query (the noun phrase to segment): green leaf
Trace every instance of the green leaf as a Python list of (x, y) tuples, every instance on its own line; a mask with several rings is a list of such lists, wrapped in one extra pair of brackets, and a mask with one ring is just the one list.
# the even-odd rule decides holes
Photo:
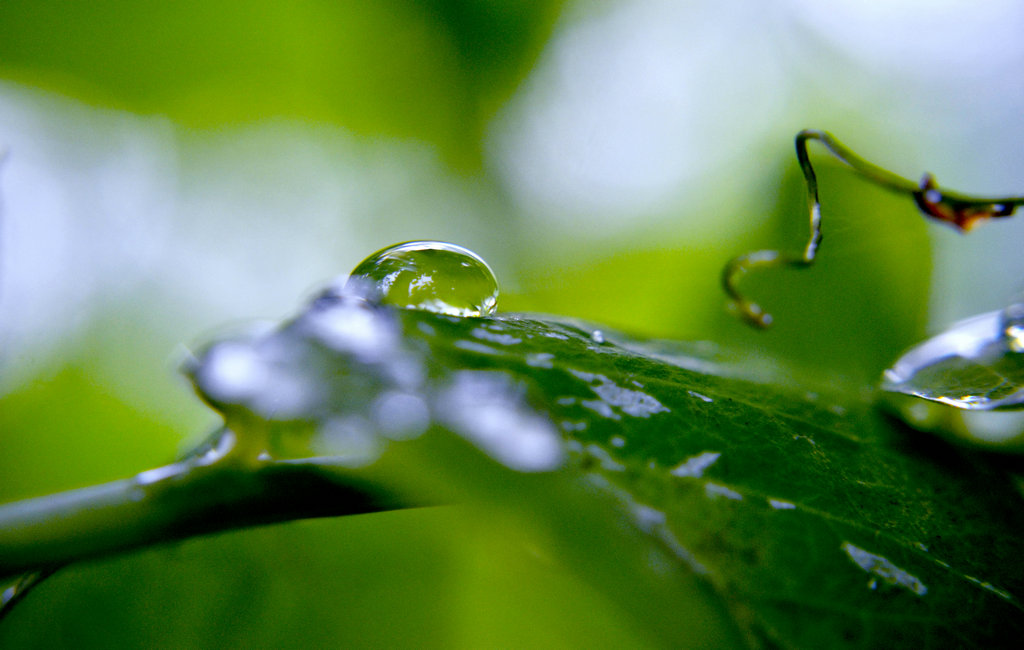
[[(189, 368), (196, 387), (239, 434), (241, 461), (270, 448), (278, 464), (290, 457), (330, 456), (324, 467), (420, 500), (462, 503), (460, 523), (450, 532), (477, 539), (456, 556), (491, 585), (504, 570), (472, 558), (509, 558), (526, 548), (588, 589), (585, 607), (610, 612), (643, 643), (664, 647), (695, 644), (797, 647), (1003, 646), (1024, 632), (1018, 597), (1024, 592), (1022, 552), (1016, 533), (1024, 524), (1016, 486), (999, 467), (911, 430), (878, 412), (867, 393), (827, 393), (794, 388), (785, 367), (720, 349), (713, 344), (639, 341), (565, 321), (532, 317), (461, 318), (377, 305), (334, 290), (325, 292), (294, 320), (274, 329), (213, 343)], [(19, 639), (17, 621), (38, 621), (61, 592), (50, 582), (49, 601), (28, 599), (0, 632)], [(572, 599), (546, 604), (564, 610), (567, 621), (584, 615)], [(269, 604), (242, 616), (245, 621), (274, 617)], [(458, 637), (468, 645), (489, 637), (479, 631)], [(169, 551), (147, 552), (158, 571)], [(187, 542), (200, 556), (208, 541)], [(67, 585), (82, 584), (72, 571)], [(501, 620), (526, 620), (512, 613)]]
[[(360, 417), (382, 430), (370, 405), (376, 396), (402, 390), (426, 403), (433, 425), (460, 434), (499, 462), (521, 471), (557, 471), (606, 494), (689, 575), (708, 585), (751, 641), (784, 647), (946, 644), (986, 645), (1021, 632), (1019, 595), (1024, 592), (1024, 567), (1014, 533), (1024, 524), (1013, 483), (999, 471), (913, 432), (886, 417), (860, 395), (799, 393), (769, 371), (751, 380), (752, 359), (731, 358), (711, 345), (638, 342), (561, 322), (511, 316), (487, 319), (446, 317), (422, 311), (373, 309), (344, 296), (326, 294), (292, 324), (252, 342), (250, 364), (266, 366), (271, 388), (250, 385), (228, 404), (222, 397), (232, 389), (212, 379), (219, 348), (215, 344), (194, 371), (198, 386), (236, 422), (242, 411), (272, 424), (273, 445), (302, 453), (293, 443), (349, 455), (356, 462), (374, 464), (356, 434), (332, 437), (338, 417)], [(514, 495), (489, 487), (494, 478), (484, 474), (464, 481), (463, 490), (500, 508)], [(300, 406), (272, 399), (298, 379), (328, 390)], [(560, 430), (564, 453), (547, 446), (555, 426)], [(401, 367), (420, 367), (426, 377), (402, 378)]]

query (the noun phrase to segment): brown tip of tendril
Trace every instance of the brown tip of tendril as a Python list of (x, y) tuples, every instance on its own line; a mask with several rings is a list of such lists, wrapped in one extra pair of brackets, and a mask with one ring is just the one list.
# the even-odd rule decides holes
[(961, 232), (967, 233), (980, 223), (989, 219), (1012, 216), (1017, 206), (1013, 201), (991, 201), (949, 196), (941, 191), (930, 173), (925, 173), (920, 182), (919, 189), (911, 193), (917, 206), (926, 216), (951, 225)]

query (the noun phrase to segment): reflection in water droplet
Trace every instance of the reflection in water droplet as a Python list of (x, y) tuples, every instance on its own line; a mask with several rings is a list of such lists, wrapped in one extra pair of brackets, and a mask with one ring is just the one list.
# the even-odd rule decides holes
[(591, 340), (596, 343), (601, 344), (605, 343), (605, 338), (601, 330), (594, 330), (591, 335)]
[(774, 509), (779, 510), (791, 510), (796, 508), (795, 504), (791, 502), (775, 499), (769, 499), (768, 502), (770, 506)]
[(486, 316), (494, 313), (498, 295), (498, 288), (494, 274), (484, 260), (470, 250), (454, 244), (432, 241), (414, 241), (395, 245), (378, 251), (364, 260), (352, 271), (346, 287), (367, 296), (371, 300), (410, 309), (417, 309), (455, 316)]
[(911, 395), (969, 410), (990, 410), (1024, 403), (1024, 355), (1018, 351), (1024, 348), (1024, 305), (1015, 304), (1005, 310), (986, 313), (958, 323), (948, 330), (907, 351), (884, 375), (883, 390)]
[[(848, 542), (844, 542), (841, 549), (846, 552), (850, 559), (862, 569), (890, 585), (906, 588), (918, 596), (922, 596), (927, 593), (927, 589), (918, 578), (898, 567), (885, 557), (873, 554)], [(869, 588), (875, 589), (870, 585), (874, 582), (877, 587), (877, 581), (873, 577), (869, 584)]]

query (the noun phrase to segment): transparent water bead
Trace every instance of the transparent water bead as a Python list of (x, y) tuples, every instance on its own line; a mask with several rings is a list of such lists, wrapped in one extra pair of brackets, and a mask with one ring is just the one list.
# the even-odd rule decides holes
[(432, 241), (412, 241), (394, 245), (376, 252), (361, 262), (351, 273), (346, 288), (355, 290), (375, 301), (410, 309), (417, 309), (455, 316), (487, 316), (495, 311), (498, 294), (497, 282), (491, 269), (483, 259), (468, 249), (451, 243)]
[(1024, 398), (1024, 304), (1016, 303), (1004, 310), (986, 313), (958, 323), (948, 330), (910, 349), (884, 375), (883, 390), (910, 395), (968, 410), (989, 410), (1005, 408), (1021, 408)]

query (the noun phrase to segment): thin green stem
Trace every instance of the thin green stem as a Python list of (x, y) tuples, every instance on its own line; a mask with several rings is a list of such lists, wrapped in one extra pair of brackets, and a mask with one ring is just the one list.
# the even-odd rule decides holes
[(31, 572), (23, 575), (8, 588), (0, 594), (0, 621), (36, 587), (63, 567), (54, 567)]
[(727, 263), (722, 274), (722, 286), (743, 319), (754, 326), (764, 329), (772, 324), (772, 316), (759, 305), (744, 296), (738, 288), (739, 280), (748, 272), (758, 268), (787, 266), (801, 268), (813, 265), (822, 239), (820, 204), (817, 179), (808, 152), (808, 141), (815, 140), (820, 142), (830, 154), (869, 181), (886, 189), (912, 198), (919, 209), (927, 217), (950, 224), (964, 233), (982, 220), (1012, 216), (1017, 207), (1024, 204), (1024, 197), (992, 198), (979, 197), (943, 190), (936, 185), (932, 176), (926, 173), (918, 184), (863, 159), (826, 131), (804, 130), (796, 135), (795, 144), (798, 161), (805, 180), (809, 217), (809, 239), (803, 250), (799, 254), (773, 250), (761, 250), (738, 256)]
[(225, 461), (205, 465), (195, 458), (145, 472), (132, 478), (101, 485), (0, 506), (0, 578), (36, 571), (46, 572), (72, 562), (211, 533), (305, 518), (351, 515), (417, 506), (368, 482), (356, 478), (337, 465), (337, 459), (313, 458), (293, 461), (264, 462), (254, 466)]

